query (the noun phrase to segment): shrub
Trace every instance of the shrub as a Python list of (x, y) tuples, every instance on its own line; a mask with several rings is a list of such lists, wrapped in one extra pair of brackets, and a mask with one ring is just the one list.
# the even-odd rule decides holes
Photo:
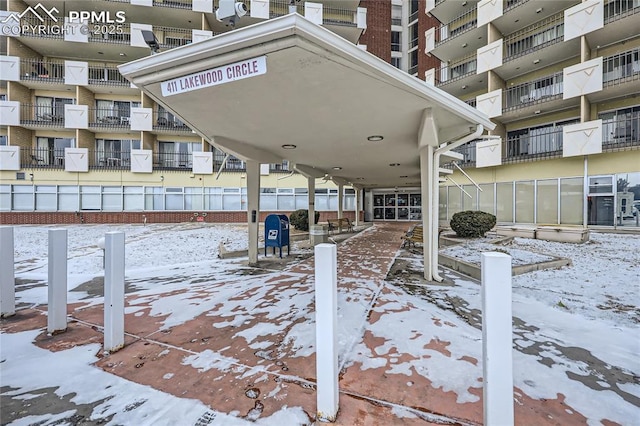
[[(295, 229), (305, 231), (309, 231), (308, 214), (308, 210), (304, 209), (300, 209), (295, 211), (290, 214), (289, 219), (290, 223)], [(315, 212), (315, 220), (314, 224), (317, 224), (320, 216), (320, 212)]]
[(483, 236), (496, 225), (496, 217), (492, 214), (481, 211), (462, 211), (454, 214), (450, 222), (451, 228), (455, 231), (457, 236), (462, 237), (481, 237)]

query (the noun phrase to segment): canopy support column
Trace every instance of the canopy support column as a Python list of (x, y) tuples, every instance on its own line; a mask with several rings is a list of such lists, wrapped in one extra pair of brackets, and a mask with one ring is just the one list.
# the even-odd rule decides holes
[(249, 265), (254, 266), (258, 264), (258, 241), (260, 210), (259, 202), (260, 198), (260, 162), (250, 160), (246, 161), (247, 177), (247, 203), (248, 225), (248, 234), (249, 246), (248, 244)]
[(315, 177), (307, 177), (308, 187), (308, 219), (309, 229), (311, 229), (311, 226), (315, 225)]
[(343, 198), (344, 187), (342, 184), (338, 184), (338, 207), (337, 214), (339, 219), (343, 217), (343, 204), (344, 196)]

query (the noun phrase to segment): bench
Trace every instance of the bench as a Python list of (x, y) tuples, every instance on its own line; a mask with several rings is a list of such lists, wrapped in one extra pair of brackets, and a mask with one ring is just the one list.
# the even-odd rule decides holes
[(347, 218), (341, 218), (337, 219), (327, 219), (330, 234), (333, 229), (333, 231), (337, 230), (341, 233), (343, 228), (349, 232), (353, 232), (352, 222)]
[(423, 225), (416, 225), (407, 231), (405, 235), (401, 236), (401, 239), (405, 241), (403, 241), (402, 247), (408, 246), (410, 249), (412, 242), (415, 248), (415, 243), (423, 243)]

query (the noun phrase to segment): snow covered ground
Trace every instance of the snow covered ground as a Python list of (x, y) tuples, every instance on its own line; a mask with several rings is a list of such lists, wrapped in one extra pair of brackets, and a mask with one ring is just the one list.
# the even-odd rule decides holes
[[(563, 394), (568, 404), (587, 417), (594, 426), (602, 417), (630, 426), (640, 425), (640, 235), (594, 234), (587, 244), (564, 244), (518, 238), (500, 250), (520, 252), (518, 259), (541, 259), (550, 255), (570, 258), (573, 266), (530, 273), (513, 278), (514, 352), (514, 385), (531, 397), (553, 399)], [(478, 386), (483, 366), (464, 361), (465, 356), (481, 360), (480, 287), (477, 282), (446, 271), (449, 285), (431, 284), (409, 287), (401, 280), (392, 280), (380, 286), (363, 282), (359, 299), (352, 293), (339, 295), (340, 341), (353, 341), (368, 308), (381, 317), (364, 328), (384, 343), (373, 351), (362, 343), (341, 346), (340, 358), (347, 368), (359, 362), (362, 370), (379, 367), (380, 356), (393, 350), (412, 354), (411, 361), (389, 364), (389, 375), (416, 371), (436, 386), (456, 392), (460, 403), (478, 400), (469, 390)], [(239, 261), (216, 259), (219, 242), (231, 249), (246, 248), (246, 227), (239, 225), (159, 224), (155, 225), (103, 225), (69, 226), (69, 290), (80, 289), (82, 284), (102, 275), (102, 254), (96, 243), (107, 231), (125, 231), (127, 280), (140, 295), (140, 302), (150, 303), (156, 313), (166, 314), (165, 327), (176, 326), (205, 312), (220, 294), (194, 297), (199, 292), (212, 291), (202, 277), (223, 280), (243, 267)], [(29, 397), (29, 392), (58, 386), (60, 395), (76, 392), (74, 403), (93, 403), (92, 411), (116, 424), (149, 424), (155, 417), (172, 424), (173, 419), (182, 419), (188, 424), (209, 424), (201, 419), (215, 417), (221, 425), (251, 424), (244, 420), (217, 412), (197, 401), (179, 398), (121, 379), (92, 366), (98, 346), (90, 345), (53, 353), (32, 346), (35, 332), (0, 334), (3, 396)], [(46, 305), (47, 293), (45, 286), (47, 272), (47, 230), (53, 227), (15, 226), (16, 278), (29, 283), (17, 287), (16, 300), (20, 306)], [(274, 301), (268, 312), (292, 312), (291, 324), (310, 315), (306, 304), (312, 302), (313, 292), (296, 290), (288, 297)], [(285, 408), (269, 417), (261, 418), (255, 423), (275, 426), (304, 424), (306, 417), (299, 407)], [(299, 357), (314, 352), (313, 331), (306, 319), (288, 332), (291, 341), (302, 342)], [(69, 302), (101, 303), (101, 298), (84, 291), (69, 291)], [(37, 418), (23, 418), (11, 424), (17, 425), (37, 423), (51, 424), (63, 417), (44, 416)], [(424, 345), (432, 339), (449, 342), (449, 358)], [(230, 321), (248, 321), (257, 314), (237, 306), (230, 315)], [(402, 250), (397, 260), (404, 260), (415, 270), (421, 269), (421, 257)], [(169, 291), (188, 290), (192, 287), (192, 296), (173, 296), (171, 309), (158, 295)], [(488, 247), (471, 245), (456, 249), (461, 256), (471, 257)], [(253, 331), (263, 336), (276, 335), (280, 331), (258, 323)], [(228, 286), (229, 295), (259, 279), (247, 275), (241, 287)], [(42, 365), (60, 366), (50, 374), (43, 372)], [(447, 327), (432, 323), (424, 318), (440, 318)], [(266, 286), (256, 296), (272, 291)], [(374, 299), (369, 303), (364, 297), (370, 293)], [(86, 383), (100, 383), (105, 386), (90, 386)], [(171, 413), (161, 407), (173, 406)], [(416, 334), (407, 324), (421, 331)]]

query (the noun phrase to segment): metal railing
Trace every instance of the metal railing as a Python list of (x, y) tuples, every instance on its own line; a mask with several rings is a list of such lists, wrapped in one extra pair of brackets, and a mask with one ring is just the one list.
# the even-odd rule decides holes
[(117, 31), (106, 31), (102, 33), (94, 31), (90, 31), (88, 37), (88, 41), (98, 43), (118, 44), (122, 44), (129, 45), (131, 38), (131, 29), (129, 24), (118, 24), (116, 30)]
[(30, 81), (37, 81), (46, 82), (54, 84), (64, 84), (64, 61), (60, 60), (25, 59), (20, 59), (20, 70), (21, 80)]
[(93, 128), (112, 129), (128, 129), (130, 126), (130, 115), (121, 116), (113, 112), (113, 108), (89, 108), (89, 127)]
[(64, 148), (60, 149), (38, 148), (27, 148), (21, 147), (20, 151), (21, 159), (21, 168), (27, 169), (32, 168), (64, 169), (64, 161), (65, 155)]
[(630, 81), (640, 80), (640, 47), (629, 51), (619, 53), (608, 57), (603, 58), (603, 83), (605, 87), (613, 86)]
[(44, 105), (22, 104), (20, 106), (20, 123), (23, 125), (34, 125), (46, 127), (64, 127), (65, 117), (64, 105)]
[(185, 152), (153, 152), (153, 168), (159, 170), (191, 170), (193, 163), (193, 157), (191, 153)]
[(451, 21), (436, 28), (435, 35), (435, 46), (438, 46), (443, 43), (453, 39), (458, 36), (477, 27), (477, 8), (473, 8), (455, 18)]
[(27, 13), (20, 18), (20, 37), (32, 37), (50, 39), (64, 39), (64, 31), (61, 30), (60, 22), (55, 21), (46, 15), (42, 17), (42, 20), (38, 19), (33, 13)]
[(613, 22), (636, 13), (640, 13), (640, 3), (636, 0), (612, 0), (607, 2), (604, 6), (604, 20), (605, 24)]
[(463, 159), (459, 160), (455, 160), (457, 164), (463, 167), (468, 167), (475, 166), (476, 160), (476, 145), (479, 140), (474, 140), (470, 142), (456, 148), (453, 151), (463, 155)]
[(157, 38), (161, 48), (165, 49), (179, 47), (192, 43), (192, 31), (191, 29), (154, 26), (153, 31)]
[(192, 10), (192, 0), (153, 0), (153, 7), (163, 7), (181, 9)]
[[(348, 9), (327, 7), (323, 6), (323, 23), (327, 24), (349, 26), (356, 26), (356, 11)], [(289, 10), (290, 0), (270, 0), (270, 18), (273, 18), (289, 14)], [(296, 2), (297, 13), (298, 13), (304, 16), (304, 2)], [(247, 6), (250, 6), (247, 1)]]
[(506, 62), (563, 41), (564, 33), (564, 16), (562, 12), (535, 23), (504, 38), (504, 61)]
[(562, 154), (562, 147), (563, 135), (562, 126), (538, 129), (531, 129), (525, 134), (521, 134), (516, 136), (508, 137), (506, 141), (506, 149), (507, 149), (505, 161), (511, 161), (525, 158), (530, 159), (537, 158), (554, 157)]
[(503, 7), (504, 7), (503, 12), (504, 13), (506, 13), (511, 10), (531, 0), (506, 0)]
[(106, 66), (89, 65), (88, 74), (88, 82), (90, 85), (103, 86), (130, 86), (130, 84), (120, 73), (116, 66), (112, 66), (104, 65)]
[(609, 119), (603, 119), (602, 125), (603, 139), (602, 144), (604, 149), (609, 149), (636, 146), (640, 146), (640, 111)]
[(444, 65), (437, 69), (435, 77), (436, 85), (448, 84), (455, 81), (470, 75), (476, 75), (477, 63), (476, 52), (468, 56), (450, 64)]
[(191, 128), (177, 118), (172, 114), (166, 111), (162, 110), (154, 109), (153, 114), (153, 130), (161, 130), (180, 131), (191, 132)]
[(464, 102), (469, 105), (475, 108), (476, 106), (476, 98), (471, 98), (473, 99), (465, 100)]
[(535, 80), (510, 87), (505, 91), (504, 103), (503, 107), (505, 111), (513, 110), (534, 104), (541, 103), (554, 99), (560, 98), (563, 92), (563, 73), (559, 72), (552, 75)]

